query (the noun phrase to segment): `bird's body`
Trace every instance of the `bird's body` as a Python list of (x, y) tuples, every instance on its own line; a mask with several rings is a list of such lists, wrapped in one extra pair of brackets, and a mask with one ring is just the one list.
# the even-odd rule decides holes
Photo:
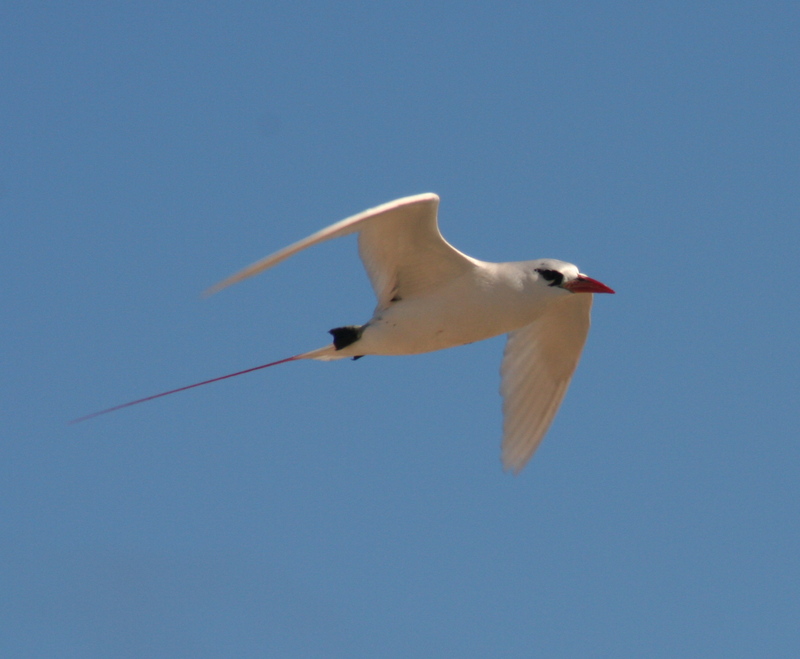
[(544, 309), (548, 300), (537, 294), (542, 288), (535, 283), (539, 276), (529, 263), (494, 264), (474, 261), (469, 270), (425, 293), (396, 300), (384, 308), (377, 308), (374, 315), (364, 326), (363, 333), (358, 341), (331, 354), (333, 358), (363, 355), (410, 355), (446, 349), (480, 341), (513, 331), (534, 321)]
[(437, 226), (438, 195), (428, 193), (399, 199), (368, 210), (334, 224), (259, 261), (207, 291), (212, 293), (274, 266), (305, 248), (336, 238), (357, 232), (360, 255), (378, 299), (372, 318), (364, 324), (332, 329), (333, 342), (319, 349), (246, 370), (143, 398), (82, 417), (79, 421), (181, 391), (275, 365), (303, 359), (329, 360), (370, 355), (411, 355), (460, 346), (504, 334), (509, 334), (501, 368), (504, 421), (502, 452), (504, 466), (518, 473), (532, 456), (552, 422), (572, 377), (588, 333), (593, 293), (614, 293), (609, 287), (580, 273), (575, 265), (552, 259), (504, 263), (487, 263), (465, 255), (444, 240)]
[(443, 239), (437, 225), (438, 196), (429, 193), (396, 200), (345, 219), (257, 262), (211, 289), (211, 293), (270, 268), (300, 251), (324, 241), (358, 232), (359, 252), (379, 301), (372, 317), (365, 325), (333, 329), (334, 343), (290, 359), (328, 360), (369, 355), (410, 355), (450, 348), (508, 333), (509, 338), (502, 365), (504, 416), (503, 462), (506, 467), (518, 472), (532, 455), (547, 430), (559, 406), (578, 361), (588, 331), (592, 292), (614, 292), (608, 287), (580, 273), (575, 265), (552, 259), (505, 263), (485, 263), (459, 252)]

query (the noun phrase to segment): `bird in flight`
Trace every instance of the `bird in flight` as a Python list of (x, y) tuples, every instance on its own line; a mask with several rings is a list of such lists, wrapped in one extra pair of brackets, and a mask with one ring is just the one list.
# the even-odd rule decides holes
[(518, 474), (532, 456), (554, 419), (580, 357), (588, 333), (593, 293), (615, 293), (610, 287), (579, 272), (575, 265), (554, 259), (501, 263), (484, 262), (463, 254), (442, 238), (437, 221), (439, 197), (431, 192), (398, 199), (344, 219), (258, 261), (206, 291), (209, 295), (272, 267), (303, 250), (327, 240), (358, 233), (358, 250), (378, 300), (372, 317), (367, 323), (331, 329), (332, 343), (312, 351), (126, 403), (76, 419), (73, 423), (191, 388), (287, 362), (308, 359), (327, 361), (350, 357), (354, 359), (369, 355), (412, 355), (450, 348), (508, 333), (501, 369), (501, 389), (504, 416), (502, 450), (503, 467)]

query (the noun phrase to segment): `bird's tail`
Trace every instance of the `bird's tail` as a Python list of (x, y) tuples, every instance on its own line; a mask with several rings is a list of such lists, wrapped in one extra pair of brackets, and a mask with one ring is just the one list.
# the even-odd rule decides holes
[(323, 361), (330, 361), (344, 358), (345, 357), (337, 353), (337, 348), (331, 343), (321, 348), (297, 355), (294, 359), (300, 360), (301, 359), (311, 359)]
[(114, 411), (183, 391), (258, 370), (301, 359), (312, 359), (326, 361), (344, 358), (337, 354), (337, 349), (332, 343), (325, 347), (276, 361), (229, 374), (153, 395), (109, 408), (81, 417), (70, 422), (71, 424), (78, 423)]

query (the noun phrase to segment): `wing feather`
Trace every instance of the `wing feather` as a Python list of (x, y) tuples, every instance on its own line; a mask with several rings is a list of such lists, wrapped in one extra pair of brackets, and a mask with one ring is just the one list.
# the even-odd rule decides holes
[(379, 308), (387, 306), (394, 298), (421, 292), (463, 272), (473, 266), (474, 261), (454, 248), (445, 241), (438, 229), (437, 216), (439, 197), (431, 192), (395, 200), (342, 220), (260, 260), (212, 287), (205, 294), (210, 295), (274, 266), (305, 249), (328, 240), (359, 232), (359, 252), (377, 296)]
[(551, 302), (539, 318), (532, 323), (509, 334), (501, 368), (501, 393), (503, 397), (504, 429), (502, 456), (504, 467), (518, 473), (533, 455), (550, 426), (564, 397), (584, 346), (590, 325), (591, 294), (573, 294)]

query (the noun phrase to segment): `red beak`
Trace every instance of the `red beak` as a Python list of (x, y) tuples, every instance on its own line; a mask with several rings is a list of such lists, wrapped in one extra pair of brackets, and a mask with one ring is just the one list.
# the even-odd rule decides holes
[(562, 284), (562, 287), (574, 293), (608, 293), (612, 294), (616, 292), (601, 282), (587, 276), (580, 274), (575, 280)]

